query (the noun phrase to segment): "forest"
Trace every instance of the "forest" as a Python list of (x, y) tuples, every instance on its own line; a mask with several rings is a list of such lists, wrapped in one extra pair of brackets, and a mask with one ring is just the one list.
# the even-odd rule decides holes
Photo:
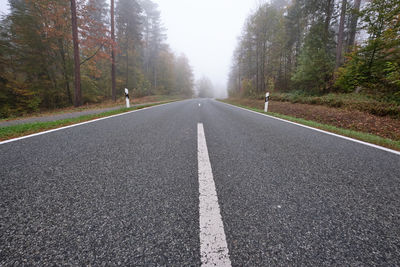
[(188, 97), (193, 96), (194, 78), (188, 59), (184, 54), (176, 55), (166, 42), (166, 30), (162, 24), (158, 5), (150, 0), (114, 0), (86, 0), (9, 0), (10, 12), (1, 18), (0, 37), (0, 118), (47, 109), (51, 109), (74, 105), (79, 106), (85, 103), (94, 103), (109, 99), (116, 99), (123, 95), (124, 88), (128, 88), (134, 97), (153, 95), (178, 95)]
[(353, 93), (366, 95), (380, 100), (400, 104), (400, 1), (396, 0), (289, 0), (273, 0), (259, 6), (246, 20), (233, 57), (233, 61), (229, 77), (229, 96), (234, 97), (262, 98), (265, 92), (289, 92), (309, 96), (318, 96), (330, 93), (348, 94)]

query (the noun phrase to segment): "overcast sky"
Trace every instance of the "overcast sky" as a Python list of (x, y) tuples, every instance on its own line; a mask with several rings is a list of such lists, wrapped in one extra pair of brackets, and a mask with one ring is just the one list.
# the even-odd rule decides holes
[[(256, 5), (256, 0), (152, 0), (159, 4), (164, 25), (167, 29), (168, 41), (173, 51), (178, 54), (183, 53), (187, 55), (194, 70), (197, 79), (204, 75), (210, 78), (216, 87), (225, 89), (233, 51), (235, 47), (245, 19), (248, 14)], [(7, 0), (0, 0), (0, 12), (7, 12)]]
[(216, 87), (223, 87), (225, 90), (233, 51), (236, 45), (238, 37), (240, 33), (246, 17), (249, 13), (256, 5), (256, 0), (154, 0), (159, 4), (164, 24), (168, 31), (168, 42), (173, 50), (178, 53), (181, 52), (187, 55), (194, 70), (197, 79), (204, 75), (210, 78)]
[(8, 0), (0, 0), (0, 14), (3, 14), (8, 11)]

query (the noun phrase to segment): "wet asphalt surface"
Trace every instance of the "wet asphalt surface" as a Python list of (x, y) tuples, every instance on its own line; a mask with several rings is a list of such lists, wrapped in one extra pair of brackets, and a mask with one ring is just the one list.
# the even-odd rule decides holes
[(238, 109), (212, 100), (196, 99), (168, 104), (10, 143), (0, 145), (0, 266), (20, 265), (167, 266), (200, 266), (198, 177), (197, 172), (197, 122), (203, 123), (231, 260), (235, 266), (400, 266), (400, 156), (387, 152)]

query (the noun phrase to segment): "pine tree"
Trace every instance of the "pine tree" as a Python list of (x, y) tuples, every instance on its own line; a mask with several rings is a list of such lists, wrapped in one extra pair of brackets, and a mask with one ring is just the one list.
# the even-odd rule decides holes
[[(329, 83), (331, 80), (334, 67), (334, 54), (326, 50), (326, 41), (324, 35), (321, 33), (325, 30), (325, 26), (323, 22), (319, 22), (319, 23), (312, 25), (305, 39), (305, 42), (300, 54), (299, 61), (296, 71), (292, 78), (295, 87), (306, 92), (314, 94), (322, 93), (327, 91), (330, 85)], [(330, 50), (333, 50), (333, 43), (332, 41)]]
[(133, 0), (120, 0), (117, 2), (116, 15), (117, 41), (120, 51), (118, 58), (117, 68), (121, 83), (120, 82), (121, 87), (130, 88), (135, 87), (135, 79), (136, 70), (141, 67), (138, 64), (138, 50), (140, 49), (141, 33), (141, 7), (137, 1)]
[(164, 43), (165, 39), (166, 39), (165, 30), (162, 26), (161, 23), (160, 11), (158, 9), (158, 5), (148, 0), (142, 0), (141, 2), (144, 12), (143, 22), (144, 34), (143, 38), (144, 40), (144, 67), (146, 76), (151, 83), (153, 87), (156, 91), (159, 84), (158, 72), (157, 71), (161, 53), (162, 49), (166, 47)]

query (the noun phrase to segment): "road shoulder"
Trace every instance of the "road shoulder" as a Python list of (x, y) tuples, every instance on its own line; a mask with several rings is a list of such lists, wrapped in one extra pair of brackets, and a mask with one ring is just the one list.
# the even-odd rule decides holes
[(313, 121), (272, 112), (265, 113), (262, 109), (256, 108), (238, 104), (228, 100), (219, 100), (220, 102), (243, 109), (273, 118), (285, 121), (299, 125), (308, 128), (313, 129), (330, 134), (343, 138), (362, 143), (368, 145), (376, 147), (380, 149), (387, 150), (396, 154), (400, 154), (400, 141), (393, 140), (375, 135), (367, 133), (346, 129), (334, 126)]

